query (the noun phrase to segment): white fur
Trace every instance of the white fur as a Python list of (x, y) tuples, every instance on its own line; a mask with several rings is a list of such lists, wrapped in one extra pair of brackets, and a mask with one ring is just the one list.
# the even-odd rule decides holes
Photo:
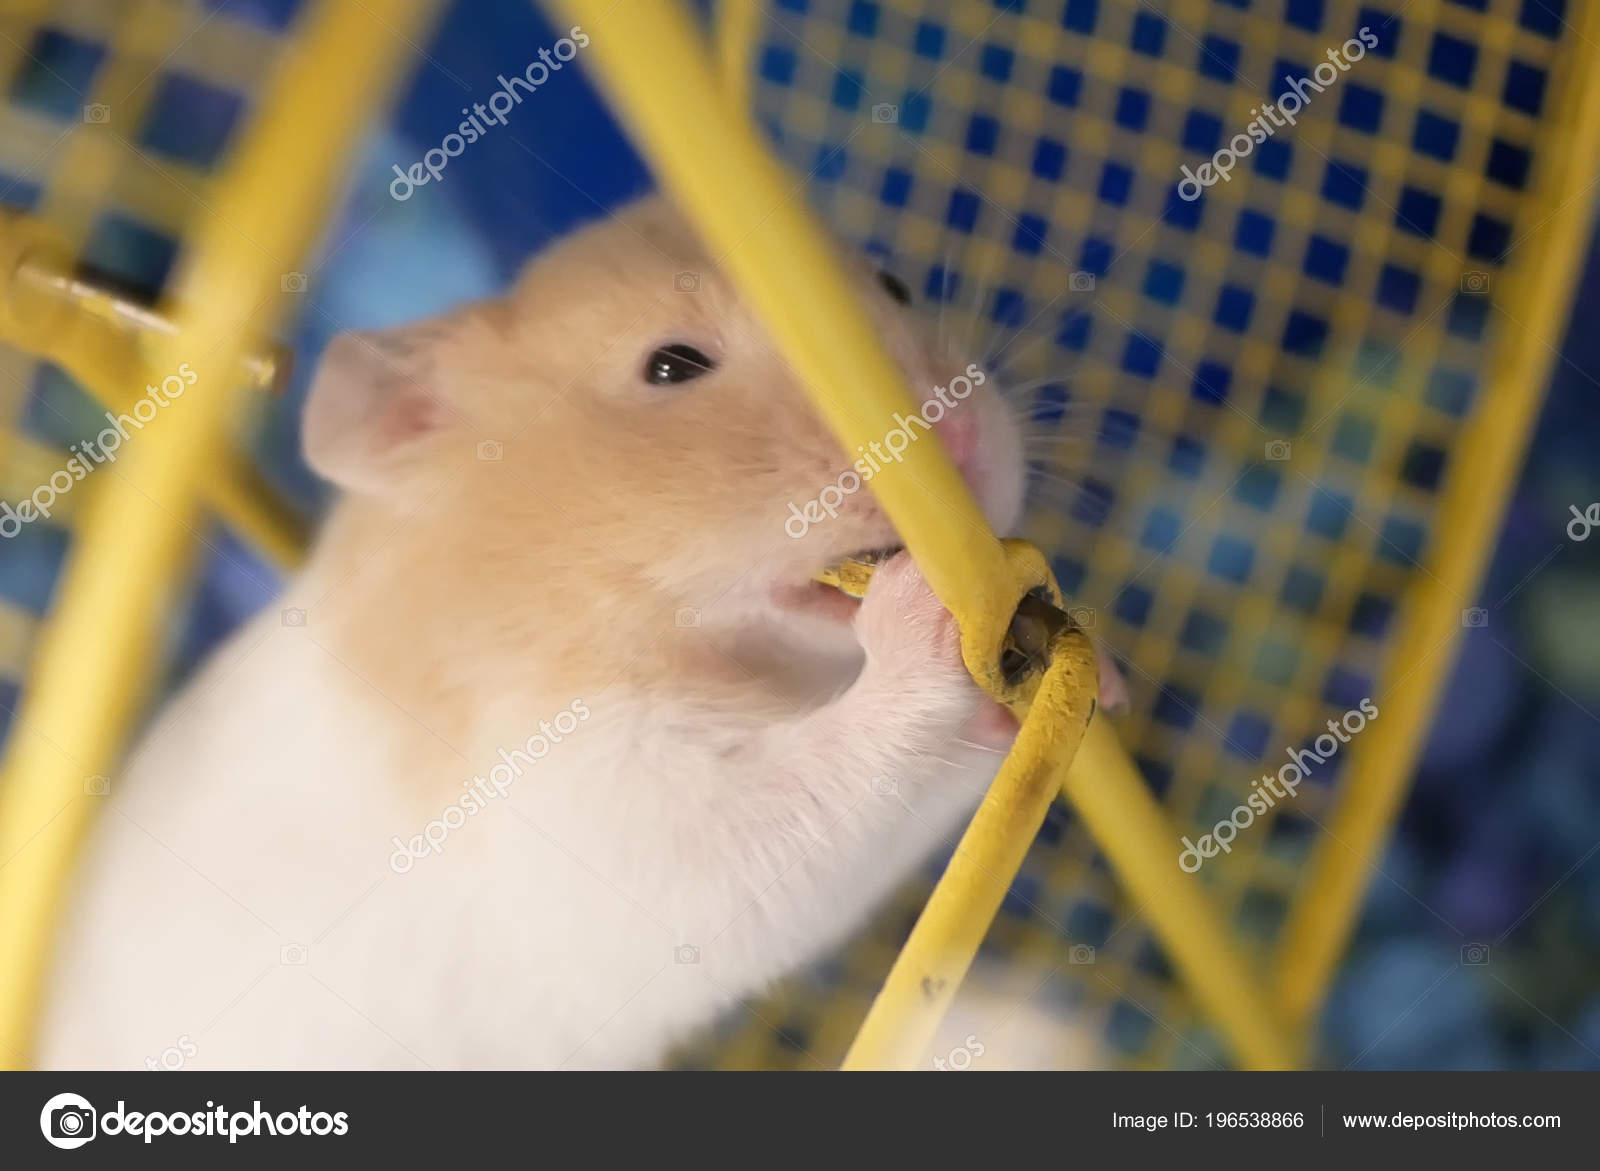
[[(893, 538), (866, 492), (804, 542), (782, 536), (786, 498), (836, 475), (839, 452), (705, 261), (639, 251), (635, 224), (679, 243), (689, 236), (660, 206), (646, 205), (561, 252), (506, 306), (468, 313), (427, 350), (434, 371), (361, 366), (372, 345), (350, 343), (312, 393), (312, 455), (352, 492), (281, 606), (305, 611), (305, 625), (287, 625), (273, 609), (239, 632), (170, 705), (117, 777), (91, 843), (55, 966), (41, 1056), (47, 1067), (138, 1067), (176, 1047), (195, 1068), (651, 1066), (695, 1028), (845, 939), (939, 841), (952, 841), (1000, 758), (961, 739), (982, 700), (961, 663), (954, 624), (904, 554), (879, 570), (853, 625), (778, 607), (749, 534), (769, 532), (796, 584), (839, 555)], [(463, 405), (532, 413), (534, 402), (561, 404), (499, 463), (462, 462), (475, 491), (459, 513), (404, 515), (405, 492), (370, 488), (401, 475), (413, 450), (472, 452)], [(588, 579), (543, 572), (567, 551), (572, 510), (587, 507), (591, 526), (690, 564), (622, 588), (575, 622), (562, 606)], [(1015, 523), (1021, 495), (1019, 440), (991, 389), (960, 408), (968, 477), (998, 530)], [(572, 434), (615, 438), (635, 411), (679, 445), (640, 469), (646, 446), (608, 467), (633, 485), (624, 510), (598, 507), (624, 488), (554, 474), (532, 492), (516, 474), (586, 446)], [(637, 371), (665, 335), (721, 338), (725, 372), (706, 380), (706, 397), (647, 398)], [(566, 648), (651, 652), (650, 667), (612, 673), (593, 695), (567, 692), (573, 673), (541, 656), (540, 629), (565, 633)], [(589, 715), (493, 798), (480, 782), (566, 709)], [(879, 291), (873, 305), (914, 386), (935, 375), (899, 308)], [(392, 869), (391, 857), (470, 790), (481, 795), (431, 853)], [(709, 491), (719, 519), (699, 516), (698, 469), (720, 459), (724, 474)], [(660, 298), (684, 266), (706, 275), (698, 298)], [(704, 609), (689, 631), (656, 624), (687, 596)], [(388, 659), (404, 660), (405, 691), (361, 673)], [(624, 346), (606, 322), (662, 315)], [(452, 411), (402, 409), (425, 381)], [(561, 489), (565, 506), (535, 523), (526, 502)], [(432, 580), (436, 560), (469, 555), (473, 564)], [(572, 272), (594, 280), (593, 305), (570, 290)], [(357, 555), (342, 523), (376, 537)], [(650, 640), (698, 638), (675, 657)], [(708, 585), (690, 572), (709, 557)], [(381, 609), (404, 585), (406, 605)]]
[[(115, 784), (82, 878), (77, 911), (60, 954), (42, 1057), (48, 1067), (138, 1067), (187, 1036), (196, 1068), (606, 1066), (651, 1064), (689, 1030), (844, 938), (923, 854), (955, 832), (987, 782), (996, 757), (954, 742), (977, 697), (953, 660), (953, 628), (909, 564), (882, 573), (856, 624), (872, 658), (842, 697), (802, 715), (761, 726), (686, 709), (667, 695), (582, 696), (588, 719), (406, 873), (391, 870), (392, 837), (408, 838), (441, 814), (397, 785), (427, 753), (431, 733), (352, 675), (319, 640), (314, 604), (305, 627), (285, 626), (275, 610), (246, 627), (173, 703)], [(452, 776), (483, 775), (554, 710), (511, 719), (501, 710)], [(310, 604), (320, 588), (306, 580), (285, 601)]]

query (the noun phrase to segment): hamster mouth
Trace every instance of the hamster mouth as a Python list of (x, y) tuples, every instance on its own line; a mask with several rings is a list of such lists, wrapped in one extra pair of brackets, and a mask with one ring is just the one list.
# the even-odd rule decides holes
[(841, 561), (854, 561), (874, 567), (891, 558), (903, 550), (905, 546), (898, 544), (861, 550), (847, 556)]
[(864, 596), (873, 571), (879, 566), (903, 550), (904, 545), (891, 545), (860, 550), (850, 554), (829, 566), (816, 575), (815, 580), (852, 598), (858, 599)]
[(847, 624), (854, 618), (875, 569), (904, 548), (900, 544), (860, 549), (832, 562), (803, 582), (780, 585), (775, 589), (775, 599), (783, 609), (822, 618), (835, 623)]

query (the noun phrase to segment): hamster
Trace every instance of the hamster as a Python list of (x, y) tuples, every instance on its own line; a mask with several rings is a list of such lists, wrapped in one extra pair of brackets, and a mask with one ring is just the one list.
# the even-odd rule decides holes
[[(156, 1067), (175, 1050), (191, 1068), (652, 1067), (692, 1031), (848, 938), (892, 888), (965, 824), (1015, 732), (962, 667), (955, 625), (904, 552), (885, 561), (859, 603), (812, 579), (851, 553), (895, 548), (899, 537), (865, 484), (846, 492), (853, 459), (826, 429), (757, 321), (669, 205), (650, 198), (557, 244), (503, 296), (389, 333), (339, 336), (325, 356), (308, 398), (303, 436), (309, 464), (341, 491), (310, 557), (277, 606), (243, 627), (160, 713), (118, 777), (91, 839), (56, 958), (39, 1054), (45, 1067)], [(997, 532), (1017, 523), (1024, 493), (1021, 437), (991, 378), (941, 349), (899, 282), (856, 263), (876, 332), (924, 405), (966, 373), (976, 385), (933, 425)], [(814, 524), (791, 521), (833, 484)]]

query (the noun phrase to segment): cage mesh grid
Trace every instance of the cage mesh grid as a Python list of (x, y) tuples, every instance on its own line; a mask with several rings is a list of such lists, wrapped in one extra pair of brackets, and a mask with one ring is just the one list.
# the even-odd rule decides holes
[[(279, 55), (284, 30), (195, 0), (138, 0), (118, 5), (89, 0), (8, 4), (0, 14), (0, 215), (27, 215), (46, 227), (84, 275), (146, 304), (158, 301), (182, 240), (208, 199), (208, 190), (250, 102)], [(63, 467), (70, 443), (92, 436), (103, 423), (104, 402), (117, 402), (125, 387), (86, 387), (51, 362), (0, 344), (0, 499), (19, 501)], [(29, 524), (7, 545), (24, 551), (17, 561), (47, 567), (46, 572), (6, 578), (0, 594), (0, 700), (7, 711), (16, 711), (30, 653), (68, 547), (73, 521), (103, 483), (92, 478), (59, 498), (51, 518)]]
[[(1477, 401), (1486, 356), (1517, 318), (1494, 294), (1505, 257), (1527, 231), (1527, 185), (1537, 150), (1562, 149), (1545, 124), (1553, 91), (1584, 59), (1559, 0), (1480, 0), (1371, 4), (1330, 0), (1183, 0), (1159, 6), (1120, 0), (781, 0), (768, 6), (754, 61), (756, 112), (832, 227), (897, 267), (956, 336), (1021, 389), (1034, 434), (1028, 529), (1127, 676), (1134, 702), (1118, 731), (1180, 830), (1197, 838), (1249, 795), (1252, 783), (1365, 699), (1415, 666), (1387, 661), (1396, 607), (1429, 550), (1437, 493), (1457, 435)], [(1083, 830), (1061, 806), (1052, 812), (985, 945), (984, 957), (1016, 969), (1034, 1004), (1097, 1035), (1106, 1061), (1137, 1066), (1206, 1066), (1227, 1060)], [(685, 1061), (726, 1066), (832, 1066), (841, 1054), (930, 887), (933, 873), (912, 884), (857, 944), (725, 1026)], [(1256, 962), (1265, 964), (1345, 770), (1337, 753), (1199, 874)], [(1272, 101), (1365, 26), (1378, 42), (1203, 196), (1189, 203), (1176, 187)]]

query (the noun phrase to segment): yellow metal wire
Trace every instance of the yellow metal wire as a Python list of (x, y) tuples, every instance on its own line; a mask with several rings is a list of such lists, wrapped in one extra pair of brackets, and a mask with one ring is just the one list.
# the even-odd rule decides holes
[[(1556, 89), (1563, 104), (1550, 115), (1545, 134), (1566, 139), (1565, 149), (1541, 151), (1529, 188), (1536, 193), (1522, 214), (1535, 225), (1518, 241), (1505, 274), (1494, 277), (1506, 322), (1485, 374), (1485, 399), (1457, 440), (1451, 471), (1437, 506), (1438, 552), (1418, 576), (1396, 617), (1395, 680), (1384, 696), (1383, 715), (1359, 744), (1359, 762), (1319, 840), (1300, 895), (1285, 925), (1277, 952), (1275, 993), (1287, 1018), (1302, 1034), (1309, 1029), (1351, 935), (1369, 879), (1390, 832), (1433, 719), (1436, 699), (1453, 665), (1466, 600), (1474, 598), (1495, 543), (1566, 327), (1594, 217), (1600, 165), (1600, 75), (1593, 60), (1574, 55)], [(1600, 9), (1590, 3), (1573, 12), (1573, 36), (1590, 47), (1600, 46)]]
[[(1016, 706), (1022, 722), (1015, 742), (888, 975), (843, 1063), (844, 1070), (909, 1069), (920, 1059), (956, 993), (1048, 809), (1061, 790), (1066, 765), (1074, 759), (1094, 710), (1097, 668), (1094, 649), (1081, 628), (1063, 630), (1052, 646), (1049, 666), (1034, 695)], [(1023, 568), (1037, 556), (1020, 542), (1009, 549)]]
[[(15, 1066), (26, 1061), (44, 967), (67, 876), (95, 802), (85, 794), (85, 777), (110, 771), (134, 719), (171, 592), (185, 564), (200, 503), (200, 473), (226, 435), (232, 399), (226, 374), (130, 448), (119, 465), (120, 481), (94, 498), (86, 511), (8, 748), (0, 792), (0, 956), (0, 1059)], [(235, 371), (246, 349), (269, 332), (284, 309), (280, 280), (310, 250), (352, 156), (352, 147), (381, 103), (435, 5), (421, 0), (396, 0), (387, 7), (383, 33), (375, 35), (370, 10), (358, 0), (323, 0), (306, 14), (231, 165), (208, 202), (172, 300), (179, 333), (153, 343), (145, 371), (169, 371), (187, 360), (198, 373)]]
[[(1515, 465), (1525, 428), (1497, 403), (1545, 377), (1501, 351), (1526, 330), (1528, 296), (1512, 271), (1551, 273), (1537, 331), (1552, 345), (1566, 315), (1566, 273), (1585, 248), (1588, 209), (1546, 219), (1597, 174), (1592, 116), (1574, 108), (1600, 60), (1594, 5), (1561, 21), (1539, 6), (1418, 0), (1393, 22), (1356, 0), (1333, 0), (1293, 19), (1189, 0), (1155, 8), (1129, 0), (1083, 5), (951, 5), (920, 0), (768, 6), (751, 101), (781, 155), (812, 175), (812, 198), (838, 233), (870, 245), (965, 327), (934, 274), (959, 286), (979, 331), (1030, 357), (1017, 378), (1050, 374), (1064, 471), (1099, 484), (1037, 484), (1026, 534), (1049, 552), (1076, 601), (1099, 607), (1097, 631), (1127, 664), (1136, 702), (1117, 727), (1181, 829), (1198, 836), (1244, 797), (1276, 745), (1307, 745), (1359, 684), (1384, 711), (1335, 764), (1204, 869), (1208, 905), (1222, 908), (1227, 954), (1276, 981), (1299, 1054), (1358, 907), (1368, 865), (1391, 823), (1475, 576), (1499, 501), (1474, 526), (1458, 523), (1478, 466)], [(1178, 952), (1168, 932), (1142, 930), (1148, 900), (1081, 814), (1053, 814), (988, 940), (989, 954), (1105, 1040), (1109, 1060), (1146, 1066), (1211, 1059), (1205, 1025), (1227, 988), (1215, 960), (1184, 960), (1176, 987), (1153, 957)], [(728, 1046), (690, 1060), (793, 1066), (833, 1053), (919, 891), (912, 889), (823, 975), (792, 980)], [(1303, 72), (1365, 22), (1388, 41), (1187, 216), (1170, 191), (1180, 164), (1202, 161), (1207, 120), (1239, 130), (1284, 71)], [(1225, 540), (1250, 558), (1237, 579), (1207, 561)], [(1065, 967), (1064, 940), (1104, 943), (1091, 966)], [(1008, 344), (1001, 295), (1016, 302), (1024, 335)], [(1093, 728), (1074, 765), (1091, 779), (1097, 737)], [(1127, 364), (1134, 345), (1158, 355), (1149, 372)], [(1289, 336), (1304, 322), (1326, 330), (1315, 346)], [(1064, 288), (1074, 268), (1093, 269), (1087, 291)], [(1093, 846), (1111, 859), (1123, 885), (1108, 883)], [(1170, 852), (1142, 883), (1175, 869)], [(1429, 483), (1429, 465), (1464, 472)], [(1253, 987), (1233, 1001), (1267, 1003)]]
[(736, 109), (747, 109), (750, 98), (750, 84), (754, 50), (762, 16), (762, 0), (718, 0), (715, 12), (715, 37), (718, 67), (730, 102)]
[[(578, 2), (559, 5), (592, 32), (586, 61), (598, 71), (661, 181), (692, 219), (717, 261), (746, 294), (807, 386), (874, 388), (856, 397), (830, 393), (817, 404), (836, 432), (858, 437), (878, 435), (891, 414), (917, 409), (890, 359), (883, 353), (838, 262), (834, 245), (806, 211), (803, 185), (777, 166), (744, 112), (730, 109), (707, 53), (686, 13), (663, 0), (644, 0), (624, 6)], [(1000, 547), (961, 478), (947, 460), (917, 459), (914, 451), (903, 465), (908, 474), (884, 477), (877, 494), (921, 563), (934, 591), (957, 614), (993, 614), (1012, 602)], [(968, 663), (999, 649), (998, 634), (990, 646), (969, 649)]]
[[(60, 234), (34, 219), (0, 213), (0, 343), (56, 363), (116, 411), (128, 411), (141, 393), (146, 350), (156, 339), (174, 337), (177, 328), (168, 320), (70, 275), (69, 249)], [(203, 471), (205, 499), (221, 520), (283, 571), (298, 567), (309, 536), (306, 523), (279, 502), (241, 454), (226, 444)], [(259, 347), (247, 352), (239, 368), (240, 382), (262, 389), (278, 384), (287, 358), (273, 348)]]
[[(773, 161), (745, 111), (729, 107), (707, 53), (686, 14), (668, 0), (638, 0), (623, 13), (602, 3), (569, 0), (561, 6), (592, 32), (590, 61), (661, 182), (690, 217), (722, 267), (748, 297), (847, 451), (872, 440), (894, 414), (912, 408), (893, 362), (882, 352), (828, 239), (806, 212), (802, 187)], [(997, 671), (1000, 646), (1020, 594), (996, 540), (957, 473), (937, 444), (910, 450), (903, 465), (873, 481), (875, 491), (934, 590), (959, 621), (967, 667), (991, 694), (1011, 699)], [(970, 842), (992, 866), (977, 885), (968, 866), (955, 867), (942, 879), (918, 947), (952, 975), (965, 970), (998, 903), (987, 880), (1011, 881), (1047, 807), (1022, 801), (1040, 774), (1017, 766), (1003, 772), (1003, 821), (979, 820)], [(1239, 959), (1226, 957), (1226, 936), (1197, 889), (1186, 898), (1146, 908), (1179, 962), (1209, 961), (1215, 966), (1194, 975), (1203, 987), (1217, 989), (1227, 975), (1238, 980), (1230, 995), (1258, 1005), (1254, 1013), (1231, 1011), (1218, 1018), (1244, 1065), (1284, 1067), (1291, 1052)], [(1148, 870), (1176, 838), (1148, 797), (1136, 770), (1128, 765), (1069, 787), (1074, 795), (1095, 793), (1096, 829), (1108, 854), (1135, 870)], [(909, 973), (927, 970), (920, 962), (906, 965), (878, 1001), (879, 1020), (902, 1025), (927, 1018), (912, 1002), (927, 997)], [(857, 1063), (900, 1060), (905, 1053), (877, 1023), (851, 1057)]]

